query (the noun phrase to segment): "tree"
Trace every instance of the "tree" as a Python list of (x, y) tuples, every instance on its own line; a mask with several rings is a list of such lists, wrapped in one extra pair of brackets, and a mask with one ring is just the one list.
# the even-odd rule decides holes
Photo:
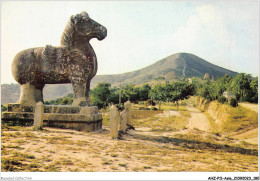
[(139, 95), (138, 98), (139, 96), (139, 101), (145, 101), (149, 99), (149, 91), (151, 90), (151, 86), (149, 84), (145, 84), (137, 89), (140, 89), (138, 91)]
[(134, 103), (138, 102), (139, 98), (139, 94), (140, 95), (138, 91), (140, 91), (132, 84), (128, 84), (124, 86), (123, 85), (121, 92), (122, 90), (122, 102), (125, 102), (129, 100), (129, 101), (134, 102), (136, 102)]
[(70, 97), (65, 97), (60, 100), (59, 104), (64, 105), (71, 105), (73, 101), (74, 100)]
[(224, 95), (223, 94), (223, 92), (228, 91), (230, 90), (232, 81), (233, 79), (232, 77), (226, 74), (222, 77), (217, 79), (215, 83), (216, 95), (217, 96), (216, 99), (220, 96)]
[(97, 108), (102, 108), (108, 106), (110, 95), (111, 91), (110, 90), (111, 84), (107, 83), (99, 83), (95, 88), (90, 91), (90, 95), (92, 103), (97, 106), (99, 107)]
[(251, 77), (249, 74), (241, 73), (240, 73), (236, 75), (236, 76), (233, 80), (231, 84), (231, 90), (236, 94), (237, 100), (244, 101), (250, 101), (251, 92), (250, 87)]
[(109, 104), (119, 104), (119, 93), (120, 89), (115, 87), (111, 88), (110, 89), (110, 95), (108, 101)]
[(194, 87), (193, 85), (186, 82), (173, 82), (171, 85), (171, 90), (169, 99), (172, 101), (177, 101), (177, 104), (179, 100), (187, 99), (189, 96), (194, 94)]
[(159, 103), (159, 111), (160, 109), (161, 101), (164, 101), (165, 99), (165, 94), (166, 90), (165, 92), (165, 87), (160, 84), (155, 85), (152, 89), (151, 89), (149, 93), (149, 97), (150, 97), (154, 100), (158, 101)]
[(257, 103), (258, 103), (258, 77), (256, 77), (251, 81), (250, 85), (251, 91), (251, 98), (250, 102)]
[(186, 82), (174, 82), (170, 84), (168, 83), (162, 85), (160, 84), (155, 85), (151, 90), (150, 93), (150, 97), (155, 100), (159, 101), (159, 109), (160, 107), (160, 102), (163, 101), (169, 101), (174, 102), (176, 101), (178, 105), (178, 101), (181, 100), (188, 98), (189, 96), (194, 94), (194, 85), (190, 84)]

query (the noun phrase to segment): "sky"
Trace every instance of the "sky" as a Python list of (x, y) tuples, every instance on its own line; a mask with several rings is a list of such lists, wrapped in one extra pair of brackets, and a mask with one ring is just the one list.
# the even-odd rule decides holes
[(100, 41), (92, 38), (91, 43), (96, 53), (98, 61), (98, 70), (97, 74), (101, 75), (106, 74), (115, 74), (128, 72), (143, 68), (152, 64), (159, 60), (176, 53), (182, 52), (191, 53), (200, 57), (214, 64), (234, 71), (247, 73), (257, 76), (259, 71), (259, 4), (258, 0), (212, 1), (186, 0), (182, 1), (66, 1), (1, 1), (1, 83), (16, 83), (11, 73), (11, 64), (15, 55), (22, 50), (34, 47), (43, 47), (48, 44), (55, 46), (59, 46), (62, 33), (71, 15), (77, 14), (83, 11), (87, 12), (91, 18), (107, 28), (108, 34), (104, 40)]

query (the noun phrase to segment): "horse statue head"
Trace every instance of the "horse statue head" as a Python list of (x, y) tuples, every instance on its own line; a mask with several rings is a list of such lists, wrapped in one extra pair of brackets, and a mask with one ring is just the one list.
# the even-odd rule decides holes
[(62, 36), (61, 43), (61, 45), (68, 47), (72, 47), (73, 41), (80, 41), (83, 39), (88, 41), (89, 40), (93, 38), (97, 38), (99, 40), (103, 40), (107, 35), (107, 30), (106, 28), (90, 18), (88, 14), (86, 12), (82, 12), (82, 13), (74, 15), (72, 15), (66, 27)]

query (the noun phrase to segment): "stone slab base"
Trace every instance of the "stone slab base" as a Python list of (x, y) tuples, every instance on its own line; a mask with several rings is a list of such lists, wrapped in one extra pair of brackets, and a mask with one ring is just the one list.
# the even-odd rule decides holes
[[(96, 131), (102, 128), (102, 114), (98, 113), (98, 109), (96, 106), (86, 107), (63, 106), (55, 105), (44, 105), (44, 113), (43, 118), (44, 126), (62, 128), (74, 129), (80, 131)], [(8, 112), (3, 112), (1, 118), (3, 123), (14, 122), (19, 122), (23, 125), (33, 124), (34, 118), (34, 106), (23, 106), (20, 104), (8, 104)]]
[[(98, 108), (95, 106), (84, 107), (80, 107), (65, 105), (44, 105), (44, 113), (52, 113), (69, 114), (97, 114), (98, 112)], [(34, 106), (25, 106), (18, 103), (9, 103), (8, 106), (8, 112), (29, 112), (33, 113), (34, 111)]]

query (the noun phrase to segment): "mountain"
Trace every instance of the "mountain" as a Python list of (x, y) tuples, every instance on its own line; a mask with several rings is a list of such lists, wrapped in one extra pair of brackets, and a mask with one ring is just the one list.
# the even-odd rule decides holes
[(155, 63), (145, 68), (135, 71), (127, 73), (111, 75), (98, 75), (93, 79), (92, 84), (94, 86), (101, 82), (107, 82), (113, 85), (118, 85), (121, 83), (125, 84), (126, 83), (132, 83), (137, 85), (150, 82), (155, 79), (162, 78), (169, 79), (174, 79), (184, 77), (188, 78), (189, 77), (203, 77), (207, 72), (211, 77), (215, 78), (223, 76), (226, 74), (233, 76), (235, 76), (237, 73), (221, 67), (210, 63), (205, 60), (198, 57), (192, 54), (184, 53), (177, 53), (158, 61)]
[[(91, 82), (91, 88), (95, 87), (98, 83), (105, 82), (111, 83), (114, 86), (118, 86), (121, 84), (125, 84), (129, 83), (137, 85), (146, 83), (150, 83), (155, 80), (161, 80), (159, 79), (170, 80), (178, 80), (184, 77), (203, 77), (207, 73), (214, 78), (220, 77), (226, 74), (233, 76), (235, 76), (237, 73), (221, 67), (210, 63), (205, 60), (198, 57), (192, 54), (184, 53), (177, 53), (158, 61), (151, 65), (142, 69), (135, 71), (121, 74), (105, 75), (98, 75), (93, 78)], [(71, 84), (66, 84), (50, 85), (50, 84), (45, 86), (43, 91), (44, 99), (52, 99), (65, 96), (69, 93), (73, 92)], [(16, 102), (19, 98), (20, 93), (20, 89), (18, 84), (2, 84), (1, 87), (1, 103), (12, 103)]]

